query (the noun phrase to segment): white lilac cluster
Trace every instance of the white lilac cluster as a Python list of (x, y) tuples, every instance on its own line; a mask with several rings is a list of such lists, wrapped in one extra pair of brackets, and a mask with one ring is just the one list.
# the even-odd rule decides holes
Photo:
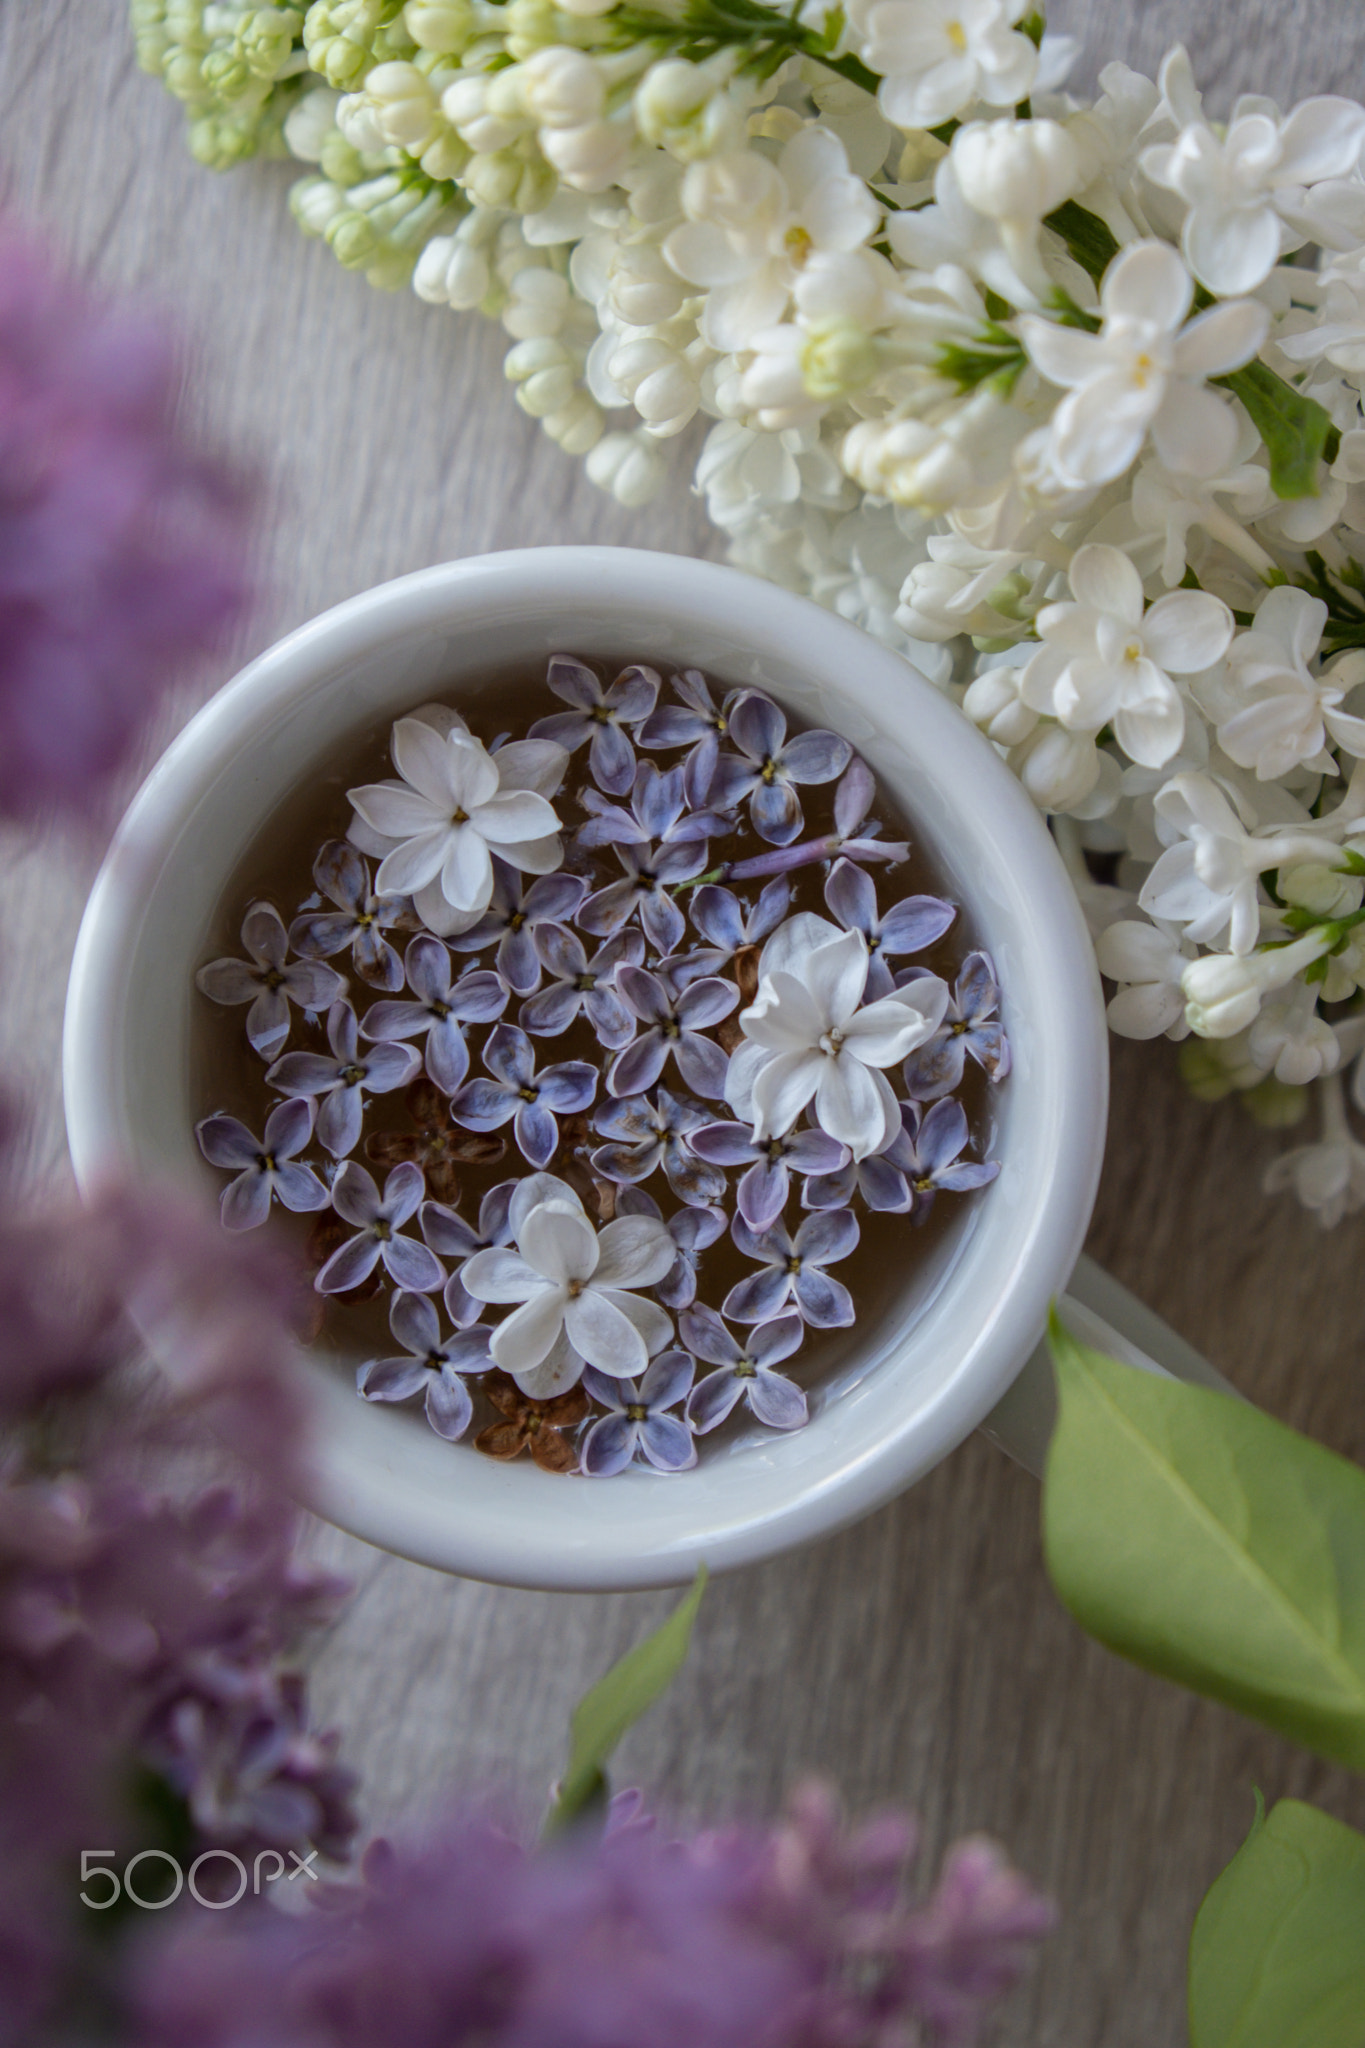
[[(851, 1326), (855, 1301), (830, 1268), (854, 1252), (867, 1215), (925, 1221), (940, 1194), (984, 1187), (999, 1168), (967, 1159), (968, 1118), (959, 1094), (968, 1060), (995, 1082), (1010, 1069), (991, 960), (969, 952), (952, 988), (916, 957), (945, 936), (956, 912), (942, 897), (905, 892), (881, 903), (869, 867), (895, 870), (909, 854), (869, 817), (876, 783), (844, 739), (826, 730), (791, 731), (777, 703), (752, 689), (716, 695), (696, 670), (675, 677), (669, 702), (653, 669), (631, 666), (607, 686), (577, 659), (554, 657), (547, 681), (564, 708), (486, 746), (448, 706), (425, 705), (392, 728), (392, 779), (352, 789), (349, 836), (318, 851), (311, 893), (288, 926), (273, 903), (251, 904), (240, 932), (245, 955), (207, 962), (196, 983), (215, 1004), (246, 1007), (246, 1039), (263, 1064), (261, 1133), (221, 1110), (196, 1126), (204, 1157), (233, 1176), (221, 1194), (224, 1225), (238, 1231), (263, 1225), (273, 1205), (322, 1218), (313, 1240), (318, 1294), (354, 1302), (386, 1290), (398, 1356), (365, 1361), (358, 1390), (372, 1402), (423, 1398), (430, 1425), (449, 1441), (464, 1437), (475, 1417), (471, 1380), (501, 1415), (475, 1436), (479, 1449), (603, 1477), (639, 1460), (671, 1472), (696, 1462), (695, 1442), (744, 1402), (762, 1425), (788, 1431), (807, 1420), (806, 1392), (778, 1367), (814, 1333)], [(699, 1268), (727, 1233), (744, 1266), (714, 1307), (698, 1298)], [(405, 1089), (411, 1129), (366, 1128), (369, 1103)], [(830, 832), (809, 829), (805, 806), (823, 785)], [(521, 1172), (495, 1181), (509, 1142)], [(567, 1034), (577, 1058), (541, 1057)], [(485, 1179), (460, 1205), (467, 1168)], [(577, 752), (588, 779), (565, 787)], [(636, 749), (674, 756), (664, 769)]]
[[(694, 478), (737, 563), (823, 602), (899, 649), (955, 696), (1049, 816), (1095, 930), (1114, 1030), (1131, 1037), (1197, 1035), (1184, 1069), (1203, 1094), (1241, 1090), (1265, 1121), (1292, 1122), (1315, 1084), (1358, 1058), (1365, 906), (1365, 109), (1342, 98), (1240, 100), (1227, 123), (1210, 120), (1178, 46), (1153, 80), (1111, 63), (1092, 103), (1063, 91), (1069, 53), (1022, 0), (853, 0), (836, 11), (738, 0), (319, 0), (298, 11), (136, 0), (140, 49), (195, 110), (201, 155), (233, 155), (219, 135), (272, 133), (316, 170), (293, 189), (299, 224), (372, 281), (502, 321), (517, 402), (627, 507), (662, 485), (668, 443), (699, 417), (710, 421)], [(1325, 1179), (1347, 1195), (1311, 1203), (1325, 1219), (1359, 1203), (1360, 1147), (1328, 1090)], [(1351, 1096), (1365, 1110), (1365, 1062), (1356, 1062)]]

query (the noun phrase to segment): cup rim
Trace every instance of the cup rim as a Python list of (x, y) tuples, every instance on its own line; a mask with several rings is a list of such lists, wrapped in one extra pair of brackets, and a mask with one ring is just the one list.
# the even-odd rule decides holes
[[(981, 1227), (1009, 1244), (996, 1298), (963, 1315), (962, 1353), (916, 1414), (819, 1457), (793, 1459), (790, 1497), (771, 1481), (786, 1440), (752, 1468), (760, 1500), (751, 1513), (735, 1502), (692, 1528), (674, 1504), (654, 1516), (638, 1486), (631, 1484), (640, 1540), (624, 1555), (620, 1529), (587, 1515), (568, 1541), (561, 1511), (529, 1491), (530, 1516), (481, 1528), (454, 1488), (440, 1512), (413, 1482), (419, 1459), (412, 1420), (360, 1404), (335, 1371), (310, 1363), (318, 1432), (310, 1507), (368, 1541), (438, 1568), (516, 1585), (585, 1590), (682, 1583), (703, 1560), (714, 1570), (750, 1563), (847, 1526), (903, 1490), (958, 1444), (996, 1404), (1030, 1352), (1082, 1246), (1103, 1154), (1108, 1069), (1102, 995), (1085, 921), (1047, 828), (1015, 777), (953, 702), (901, 657), (814, 603), (728, 566), (627, 548), (555, 547), (478, 556), (418, 571), (356, 595), (302, 625), (247, 665), (196, 714), (151, 770), (120, 824), (85, 908), (71, 971), (64, 1024), (63, 1073), (68, 1140), (78, 1184), (86, 1196), (135, 1164), (135, 1134), (127, 1123), (127, 1061), (108, 1020), (119, 1013), (140, 931), (149, 863), (165, 862), (208, 792), (230, 777), (238, 749), (327, 685), (341, 661), (376, 660), (402, 636), (448, 630), (474, 614), (531, 603), (700, 620), (795, 667), (807, 665), (847, 702), (909, 731), (943, 787), (970, 802), (974, 853), (1017, 921), (1025, 988), (1013, 991), (1036, 1021), (1034, 1070), (1014, 1081), (1042, 1091), (1031, 1215)], [(694, 1474), (673, 1478), (636, 1476), (671, 1501)], [(537, 1474), (548, 1486), (579, 1496), (583, 1488)], [(521, 1466), (495, 1468), (524, 1489)]]

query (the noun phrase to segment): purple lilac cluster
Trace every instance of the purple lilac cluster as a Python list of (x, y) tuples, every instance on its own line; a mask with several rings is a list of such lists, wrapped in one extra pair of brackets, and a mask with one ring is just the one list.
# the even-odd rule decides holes
[[(422, 1399), (430, 1426), (451, 1441), (466, 1435), (475, 1412), (469, 1387), (495, 1371), (494, 1326), (461, 1277), (471, 1257), (513, 1244), (514, 1177), (485, 1193), (477, 1219), (460, 1213), (450, 1158), (496, 1159), (510, 1141), (525, 1165), (601, 1219), (651, 1215), (668, 1229), (676, 1256), (647, 1291), (670, 1316), (641, 1376), (611, 1376), (590, 1360), (554, 1383), (555, 1425), (579, 1429), (579, 1471), (604, 1477), (637, 1462), (671, 1473), (696, 1463), (696, 1442), (742, 1404), (766, 1428), (791, 1431), (808, 1420), (807, 1395), (785, 1369), (809, 1335), (852, 1325), (855, 1302), (833, 1271), (860, 1243), (859, 1211), (925, 1222), (939, 1195), (983, 1187), (999, 1167), (967, 1158), (969, 1118), (957, 1094), (969, 1059), (995, 1083), (1010, 1070), (994, 969), (986, 953), (968, 953), (949, 992), (916, 957), (949, 932), (955, 906), (935, 895), (879, 891), (873, 871), (893, 872), (909, 855), (871, 816), (876, 780), (845, 740), (829, 730), (791, 731), (779, 705), (754, 688), (717, 694), (697, 670), (674, 676), (667, 702), (657, 673), (635, 664), (608, 685), (577, 659), (554, 657), (547, 685), (569, 707), (532, 723), (528, 738), (555, 743), (587, 768), (560, 866), (531, 880), (495, 856), (491, 903), (468, 929), (446, 938), (422, 928), (411, 900), (378, 894), (369, 862), (353, 843), (328, 841), (314, 863), (315, 894), (288, 926), (271, 903), (251, 904), (242, 927), (243, 956), (207, 963), (197, 984), (216, 1003), (246, 1006), (246, 1034), (276, 1098), (258, 1131), (219, 1113), (196, 1126), (204, 1157), (233, 1176), (222, 1195), (222, 1221), (235, 1231), (264, 1223), (274, 1202), (296, 1212), (330, 1212), (316, 1291), (330, 1298), (387, 1285), (397, 1354), (363, 1364), (358, 1389), (371, 1402)], [(939, 992), (933, 1027), (901, 1065), (899, 1097), (877, 1077), (893, 1113), (875, 1149), (857, 1152), (821, 1126), (822, 1095), (774, 1130), (762, 1129), (733, 1069), (774, 936), (792, 928), (794, 881), (818, 889), (828, 935), (861, 940), (853, 999), (863, 1014), (927, 980)], [(366, 1149), (382, 1180), (357, 1159), (370, 1099), (405, 1090), (443, 1130), (439, 1179), (428, 1146), (372, 1133)], [(697, 1298), (704, 1255), (725, 1236), (753, 1269), (712, 1306)], [(807, 834), (803, 792), (832, 784), (832, 831)], [(497, 1426), (474, 1440), (497, 1456), (530, 1441)], [(589, 1037), (596, 1058), (555, 1058), (557, 1040)], [(543, 1376), (516, 1380), (523, 1408), (549, 1398)], [(326, 1049), (286, 1049), (298, 1022)]]
[(914, 1898), (907, 1881), (918, 1851), (914, 1821), (897, 1812), (848, 1828), (826, 1787), (801, 1787), (782, 1822), (664, 1842), (639, 1818), (533, 1856), (484, 1819), (459, 1819), (423, 1847), (378, 1849), (365, 1860), (364, 1881), (321, 1926), (293, 1921), (184, 1931), (156, 1948), (138, 2004), (145, 2048), (372, 2048), (413, 2048), (476, 2040), (487, 2048), (605, 2048), (630, 2041), (670, 2048), (842, 2048), (883, 2042), (966, 2048), (1054, 1922), (1052, 1909), (985, 1839), (956, 1844), (927, 1897)]

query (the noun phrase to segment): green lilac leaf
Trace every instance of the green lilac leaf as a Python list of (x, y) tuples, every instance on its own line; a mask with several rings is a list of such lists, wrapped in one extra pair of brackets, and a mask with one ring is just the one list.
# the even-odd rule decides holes
[(1365, 1837), (1310, 1805), (1284, 1799), (1265, 1818), (1260, 1811), (1242, 1848), (1213, 1884), (1196, 1917), (1190, 1947), (1189, 2012), (1192, 2048), (1360, 2048), (1365, 2041)]
[(1073, 200), (1069, 200), (1045, 217), (1045, 223), (1064, 240), (1071, 255), (1098, 286), (1110, 264), (1119, 253), (1119, 244), (1106, 223), (1099, 217)]
[(1330, 417), (1321, 405), (1296, 390), (1266, 365), (1256, 360), (1236, 371), (1212, 381), (1232, 391), (1240, 399), (1263, 440), (1269, 455), (1272, 488), (1281, 499), (1298, 499), (1317, 495), (1319, 463), (1334, 459), (1334, 442), (1340, 442)]
[(571, 1756), (545, 1824), (546, 1836), (559, 1833), (585, 1813), (604, 1806), (608, 1793), (605, 1765), (626, 1732), (668, 1688), (687, 1657), (692, 1628), (706, 1586), (707, 1572), (703, 1564), (687, 1596), (658, 1629), (616, 1663), (582, 1699), (571, 1717)]
[(1054, 1588), (1077, 1621), (1106, 1645), (1148, 1669), (1232, 1706), (1325, 1756), (1365, 1770), (1365, 1472), (1235, 1398), (1117, 1362), (1077, 1343), (1053, 1315), (1051, 1339), (1059, 1386), (1059, 1420), (1046, 1469), (1043, 1510), (1045, 1553)]

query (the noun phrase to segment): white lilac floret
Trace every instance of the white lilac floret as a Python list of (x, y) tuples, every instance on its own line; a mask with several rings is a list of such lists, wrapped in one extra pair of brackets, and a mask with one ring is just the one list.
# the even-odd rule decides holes
[(537, 955), (551, 982), (524, 1003), (519, 1013), (520, 1027), (535, 1036), (554, 1037), (566, 1032), (581, 1013), (586, 1019), (601, 1045), (615, 1051), (632, 1039), (637, 1021), (614, 988), (617, 969), (623, 964), (638, 965), (644, 956), (644, 935), (635, 927), (614, 934), (590, 959), (578, 935), (560, 926), (539, 926), (533, 934)]
[(304, 1011), (326, 1010), (344, 991), (343, 979), (333, 970), (310, 958), (287, 962), (289, 939), (279, 914), (269, 903), (259, 902), (249, 908), (241, 929), (241, 940), (249, 959), (222, 958), (207, 964), (196, 973), (196, 986), (213, 1001), (225, 1005), (249, 1004), (245, 1027), (248, 1041), (263, 1059), (273, 1059), (289, 1037), (291, 1001)]
[(741, 1345), (714, 1310), (701, 1306), (685, 1310), (680, 1319), (680, 1334), (691, 1352), (700, 1360), (720, 1368), (697, 1382), (687, 1400), (686, 1419), (696, 1434), (705, 1434), (725, 1420), (742, 1399), (757, 1418), (771, 1428), (791, 1431), (807, 1421), (806, 1393), (785, 1375), (774, 1372), (773, 1367), (796, 1352), (805, 1338), (802, 1316), (790, 1312), (752, 1327)]
[(554, 1192), (542, 1191), (536, 1206), (514, 1218), (516, 1251), (496, 1247), (468, 1258), (461, 1276), (469, 1295), (491, 1304), (516, 1304), (511, 1314), (496, 1326), (489, 1346), (495, 1363), (516, 1377), (542, 1364), (563, 1335), (579, 1359), (614, 1378), (639, 1377), (652, 1353), (668, 1343), (673, 1328), (667, 1315), (638, 1290), (658, 1283), (673, 1265), (676, 1247), (661, 1223), (647, 1216), (623, 1217), (596, 1231), (570, 1189), (561, 1182)]
[(661, 1167), (674, 1193), (686, 1204), (705, 1207), (722, 1199), (726, 1190), (725, 1175), (690, 1150), (690, 1137), (698, 1128), (711, 1122), (712, 1110), (689, 1098), (675, 1096), (661, 1085), (654, 1089), (654, 1099), (641, 1095), (603, 1103), (593, 1117), (593, 1132), (612, 1141), (595, 1149), (590, 1156), (593, 1170), (613, 1182), (632, 1184), (646, 1180)]
[(928, 974), (865, 1007), (861, 1000), (869, 960), (861, 933), (844, 931), (809, 913), (800, 913), (778, 929), (763, 951), (757, 1000), (739, 1016), (747, 1042), (731, 1061), (725, 1097), (742, 1117), (751, 1117), (755, 1139), (787, 1133), (810, 1103), (820, 1126), (859, 1159), (881, 1150), (899, 1117), (896, 1099), (881, 1070), (897, 1064), (935, 1032), (946, 1010), (948, 992), (945, 983)]
[(744, 1256), (760, 1262), (758, 1271), (735, 1284), (725, 1298), (721, 1312), (727, 1319), (743, 1323), (761, 1323), (777, 1316), (790, 1299), (806, 1323), (821, 1329), (851, 1326), (855, 1319), (854, 1303), (848, 1289), (824, 1269), (847, 1258), (859, 1243), (860, 1229), (856, 1218), (849, 1209), (807, 1215), (793, 1237), (780, 1222), (761, 1234), (753, 1232), (739, 1215), (732, 1224), (733, 1240)]
[(627, 1184), (617, 1193), (617, 1215), (644, 1215), (663, 1220), (676, 1248), (673, 1266), (652, 1291), (664, 1306), (675, 1311), (689, 1306), (696, 1298), (702, 1255), (726, 1234), (729, 1219), (724, 1209), (684, 1206), (664, 1220), (656, 1201), (638, 1185)]
[(589, 742), (589, 769), (599, 788), (615, 796), (630, 791), (636, 775), (636, 759), (628, 729), (639, 725), (654, 708), (661, 682), (656, 672), (639, 666), (627, 668), (605, 689), (592, 670), (567, 656), (552, 657), (547, 678), (549, 688), (574, 708), (539, 720), (531, 729), (531, 739), (552, 741), (571, 752)]
[(645, 1029), (615, 1057), (605, 1079), (609, 1093), (617, 1097), (633, 1096), (653, 1086), (672, 1057), (684, 1084), (701, 1097), (718, 1098), (724, 1091), (729, 1060), (720, 1045), (702, 1034), (729, 1016), (740, 999), (736, 986), (720, 977), (703, 976), (675, 992), (661, 976), (627, 965), (618, 969), (617, 990)]
[(973, 951), (963, 963), (947, 1003), (938, 1030), (906, 1059), (902, 1072), (908, 1094), (925, 1101), (948, 1094), (961, 1086), (968, 1054), (994, 1083), (1003, 1080), (1011, 1070), (1011, 1052), (998, 1012), (1000, 993), (992, 960), (985, 951)]
[(892, 904), (883, 915), (879, 912), (875, 884), (866, 872), (843, 857), (835, 863), (825, 883), (825, 902), (837, 924), (862, 935), (868, 952), (867, 976), (863, 993), (865, 1002), (872, 1002), (892, 993), (895, 985), (888, 961), (922, 951), (944, 935), (956, 917), (956, 906), (941, 898), (925, 894), (904, 896)]
[(435, 1308), (426, 1295), (399, 1290), (394, 1296), (390, 1311), (390, 1329), (407, 1356), (370, 1360), (357, 1369), (357, 1391), (368, 1401), (389, 1403), (402, 1402), (421, 1392), (427, 1421), (435, 1432), (450, 1442), (464, 1436), (473, 1414), (473, 1403), (463, 1375), (485, 1372), (489, 1364), (489, 1330), (479, 1326), (464, 1328), (443, 1341)]
[(352, 1225), (355, 1233), (338, 1247), (316, 1275), (314, 1286), (322, 1294), (342, 1294), (364, 1283), (381, 1263), (397, 1289), (428, 1294), (443, 1286), (447, 1275), (428, 1245), (401, 1233), (423, 1200), (423, 1176), (416, 1166), (406, 1162), (393, 1168), (386, 1178), (382, 1196), (372, 1176), (354, 1160), (347, 1160), (332, 1187), (332, 1206), (343, 1221)]
[(783, 1213), (790, 1195), (790, 1174), (825, 1177), (833, 1174), (850, 1164), (850, 1148), (819, 1129), (794, 1130), (784, 1135), (757, 1139), (747, 1124), (714, 1120), (689, 1133), (688, 1144), (698, 1157), (724, 1169), (746, 1167), (735, 1194), (740, 1213), (752, 1229), (759, 1232), (769, 1229)]
[(451, 954), (445, 942), (425, 932), (410, 940), (404, 962), (407, 984), (416, 1000), (384, 1000), (371, 1005), (360, 1028), (365, 1039), (395, 1041), (425, 1036), (424, 1065), (428, 1076), (443, 1093), (453, 1097), (469, 1071), (469, 1053), (463, 1026), (469, 1022), (486, 1023), (500, 1017), (508, 1002), (508, 990), (496, 972), (466, 971), (454, 981)]
[(750, 818), (760, 837), (774, 845), (787, 846), (799, 836), (804, 820), (797, 786), (822, 784), (840, 777), (853, 756), (849, 743), (837, 734), (815, 728), (788, 738), (786, 717), (772, 700), (755, 691), (742, 697), (730, 712), (728, 738), (736, 752), (720, 754), (707, 798), (713, 808), (728, 809), (748, 800)]
[(682, 767), (687, 802), (696, 810), (707, 803), (722, 740), (728, 729), (727, 711), (735, 693), (731, 693), (718, 705), (703, 674), (693, 668), (671, 677), (671, 687), (681, 702), (659, 706), (640, 727), (636, 737), (641, 746), (654, 749), (688, 748)]
[(522, 873), (551, 873), (563, 860), (558, 818), (547, 795), (559, 787), (567, 758), (563, 749), (542, 738), (511, 742), (493, 756), (469, 733), (454, 726), (443, 735), (418, 718), (404, 718), (394, 725), (391, 757), (401, 779), (360, 787), (348, 792), (357, 817), (349, 836), (366, 851), (383, 855), (375, 880), (378, 893), (410, 895), (425, 926), (443, 936), (468, 929), (482, 917), (493, 899), (495, 854)]
[(344, 841), (332, 840), (320, 849), (312, 870), (317, 889), (337, 907), (333, 910), (307, 913), (295, 918), (289, 928), (289, 945), (294, 952), (305, 957), (332, 957), (349, 946), (357, 974), (370, 985), (393, 993), (404, 987), (403, 961), (385, 935), (389, 930), (409, 928), (416, 921), (411, 902), (400, 896), (379, 896), (373, 889), (369, 866), (357, 849)]
[(558, 1116), (584, 1111), (594, 1098), (599, 1078), (597, 1068), (584, 1061), (563, 1062), (536, 1072), (535, 1051), (527, 1035), (514, 1025), (498, 1024), (485, 1044), (483, 1058), (489, 1074), (467, 1082), (452, 1099), (452, 1112), (458, 1123), (474, 1131), (493, 1131), (512, 1121), (516, 1143), (524, 1158), (537, 1170), (545, 1168), (559, 1146)]
[(341, 1160), (354, 1150), (361, 1133), (366, 1097), (391, 1092), (411, 1081), (421, 1069), (421, 1055), (411, 1045), (380, 1041), (360, 1048), (358, 1018), (350, 1002), (334, 1002), (326, 1017), (330, 1056), (300, 1051), (286, 1054), (267, 1070), (266, 1080), (283, 1095), (321, 1098), (317, 1119), (317, 1138), (334, 1157)]
[(495, 970), (512, 994), (525, 997), (540, 989), (541, 961), (537, 944), (537, 933), (555, 931), (572, 919), (587, 893), (588, 883), (581, 877), (561, 872), (540, 876), (527, 887), (513, 867), (495, 858), (493, 895), (488, 909), (478, 923), (452, 941), (457, 952), (476, 952), (496, 943)]
[(314, 1104), (305, 1097), (295, 1097), (277, 1104), (267, 1117), (262, 1138), (258, 1139), (236, 1118), (220, 1113), (197, 1123), (195, 1133), (203, 1155), (214, 1166), (235, 1171), (236, 1177), (221, 1191), (220, 1212), (224, 1227), (235, 1232), (257, 1227), (266, 1221), (273, 1198), (293, 1212), (324, 1210), (331, 1200), (327, 1189), (312, 1168), (297, 1160), (313, 1136)]
[(686, 1351), (669, 1350), (653, 1360), (637, 1384), (629, 1379), (613, 1379), (588, 1366), (583, 1375), (584, 1387), (608, 1412), (585, 1429), (580, 1454), (581, 1470), (589, 1477), (607, 1477), (622, 1471), (638, 1456), (661, 1472), (678, 1472), (692, 1467), (698, 1458), (690, 1429), (678, 1416), (666, 1413), (683, 1401), (692, 1385), (694, 1361)]

